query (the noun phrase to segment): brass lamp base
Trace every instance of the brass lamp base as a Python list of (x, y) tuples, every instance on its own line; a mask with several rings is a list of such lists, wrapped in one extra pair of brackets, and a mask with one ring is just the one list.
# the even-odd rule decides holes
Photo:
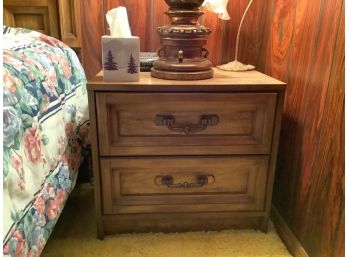
[(188, 72), (182, 72), (184, 71), (177, 72), (173, 71), (157, 70), (154, 66), (151, 70), (151, 75), (154, 77), (162, 79), (171, 80), (198, 80), (209, 79), (213, 77), (213, 71), (212, 69), (204, 71)]

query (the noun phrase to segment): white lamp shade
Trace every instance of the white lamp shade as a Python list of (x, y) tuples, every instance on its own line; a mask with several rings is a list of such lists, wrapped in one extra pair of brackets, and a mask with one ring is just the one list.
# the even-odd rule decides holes
[(227, 5), (229, 0), (205, 0), (202, 5), (203, 6), (205, 6), (208, 10), (208, 11), (219, 14), (219, 18), (225, 20), (229, 20), (230, 18), (230, 17), (227, 10)]

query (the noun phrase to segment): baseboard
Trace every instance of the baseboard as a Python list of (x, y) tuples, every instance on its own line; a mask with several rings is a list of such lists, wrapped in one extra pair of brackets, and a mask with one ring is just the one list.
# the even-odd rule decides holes
[(296, 237), (290, 229), (287, 224), (281, 216), (278, 211), (274, 205), (272, 205), (271, 214), (271, 218), (278, 233), (280, 237), (281, 238), (291, 254), (295, 257), (309, 257), (309, 256), (305, 250)]

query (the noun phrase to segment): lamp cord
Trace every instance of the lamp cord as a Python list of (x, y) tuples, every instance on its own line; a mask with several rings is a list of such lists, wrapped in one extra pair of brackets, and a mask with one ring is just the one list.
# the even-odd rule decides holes
[(253, 2), (253, 0), (250, 0), (250, 1), (242, 17), (238, 30), (236, 44), (235, 57), (235, 61), (237, 61), (238, 55), (239, 44), (240, 34), (241, 28), (244, 21), (244, 19), (250, 7)]

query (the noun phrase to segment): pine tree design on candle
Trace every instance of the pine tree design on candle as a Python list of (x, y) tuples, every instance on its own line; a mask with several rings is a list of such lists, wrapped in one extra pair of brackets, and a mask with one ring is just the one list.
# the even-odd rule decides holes
[(111, 49), (110, 51), (109, 49), (108, 54), (106, 58), (106, 62), (104, 64), (104, 69), (107, 70), (111, 71), (114, 70), (118, 70), (118, 66), (117, 66), (118, 64), (117, 63), (113, 61), (114, 57), (111, 52)]
[(136, 64), (135, 65), (135, 61), (132, 54), (131, 54), (128, 65), (128, 69), (127, 72), (131, 74), (138, 73), (138, 68)]

